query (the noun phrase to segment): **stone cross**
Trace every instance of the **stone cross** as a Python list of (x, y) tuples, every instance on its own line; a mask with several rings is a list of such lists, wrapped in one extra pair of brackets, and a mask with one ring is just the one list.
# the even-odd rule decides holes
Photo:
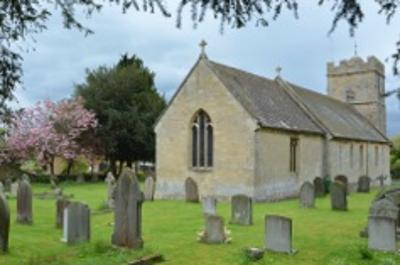
[(315, 207), (315, 192), (314, 185), (307, 181), (301, 186), (299, 198), (301, 208), (311, 208)]
[(58, 198), (56, 202), (56, 228), (63, 229), (64, 215), (64, 211), (66, 207), (70, 204), (70, 201), (67, 200), (62, 198)]
[(315, 197), (321, 197), (325, 196), (326, 192), (325, 193), (325, 188), (323, 180), (321, 177), (316, 177), (313, 182), (315, 190)]
[(331, 206), (333, 210), (342, 210), (346, 211), (347, 209), (347, 194), (346, 187), (340, 182), (336, 181), (331, 184)]
[(197, 183), (191, 178), (190, 177), (185, 180), (185, 193), (186, 201), (189, 202), (195, 202), (195, 203), (199, 202), (199, 195)]
[(140, 190), (139, 184), (133, 172), (129, 168), (125, 168), (118, 180), (116, 189), (114, 217), (114, 231), (112, 237), (112, 244), (117, 246), (130, 248), (133, 249), (138, 249), (143, 247), (142, 231), (142, 203), (144, 199), (144, 195)]
[(70, 202), (68, 206), (64, 208), (63, 233), (63, 237), (62, 241), (69, 244), (73, 244), (90, 240), (90, 211), (89, 207), (85, 204), (78, 202)]
[(8, 243), (10, 227), (10, 214), (8, 204), (6, 199), (4, 195), (0, 194), (0, 253), (9, 251), (8, 250)]
[(31, 186), (27, 180), (23, 180), (19, 183), (18, 187), (17, 198), (17, 223), (24, 224), (32, 224), (33, 220), (32, 215), (32, 191)]
[(265, 240), (266, 248), (271, 251), (292, 254), (295, 252), (292, 247), (292, 221), (290, 218), (274, 215), (265, 215)]
[(148, 176), (145, 181), (144, 186), (144, 197), (146, 201), (153, 201), (154, 197), (155, 187), (155, 182), (153, 177), (149, 176)]
[(370, 190), (370, 178), (367, 176), (361, 176), (358, 180), (358, 184), (357, 191), (359, 192), (368, 193)]
[(212, 244), (225, 243), (227, 239), (225, 232), (224, 221), (222, 217), (215, 215), (207, 215), (205, 218), (206, 223), (205, 225), (205, 229), (203, 233), (200, 238), (200, 241), (204, 243)]
[(252, 199), (246, 195), (240, 194), (232, 197), (231, 202), (231, 221), (229, 221), (233, 224), (246, 225), (251, 225), (252, 223)]
[(375, 216), (369, 216), (368, 221), (368, 248), (381, 251), (390, 252), (396, 252), (396, 221), (392, 219), (387, 217)]
[(208, 215), (216, 215), (217, 199), (213, 197), (209, 196), (202, 198), (202, 200), (203, 214)]
[(108, 206), (110, 209), (114, 209), (115, 205), (115, 197), (116, 181), (114, 175), (111, 173), (113, 172), (108, 172), (105, 181), (107, 184), (107, 202)]

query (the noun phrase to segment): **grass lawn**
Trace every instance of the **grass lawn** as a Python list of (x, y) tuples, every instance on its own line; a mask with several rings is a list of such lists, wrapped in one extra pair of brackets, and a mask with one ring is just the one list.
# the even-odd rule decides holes
[[(281, 254), (266, 253), (263, 259), (254, 264), (320, 264), (337, 265), (360, 264), (400, 264), (400, 256), (373, 252), (373, 259), (362, 259), (361, 254), (367, 245), (367, 240), (359, 237), (359, 232), (366, 224), (369, 204), (377, 190), (367, 194), (358, 194), (354, 193), (349, 196), (349, 212), (335, 212), (330, 210), (329, 197), (317, 199), (316, 209), (299, 209), (297, 199), (273, 203), (254, 204), (254, 225), (247, 227), (227, 225), (232, 237), (232, 243), (224, 245), (206, 245), (197, 242), (197, 233), (203, 226), (201, 205), (187, 203), (180, 201), (166, 201), (146, 202), (143, 206), (143, 236), (145, 247), (140, 251), (133, 251), (111, 248), (110, 241), (112, 230), (111, 224), (113, 217), (112, 213), (94, 214), (91, 220), (91, 242), (69, 247), (60, 241), (62, 231), (55, 228), (55, 200), (34, 199), (34, 224), (29, 226), (15, 224), (16, 210), (16, 199), (10, 199), (11, 217), (10, 250), (7, 255), (0, 255), (0, 265), (35, 265), (39, 264), (54, 265), (68, 264), (79, 265), (123, 265), (137, 257), (158, 252), (164, 255), (167, 264), (199, 264), (203, 265), (228, 264), (253, 264), (244, 257), (243, 248), (251, 246), (264, 247), (264, 214), (278, 214), (292, 218), (294, 226), (294, 248), (299, 251), (294, 257)], [(95, 184), (64, 184), (64, 192), (74, 194), (74, 199), (88, 203), (92, 211), (97, 211), (106, 197), (106, 186), (103, 182)], [(230, 213), (229, 203), (218, 203), (218, 211), (228, 224)], [(35, 184), (33, 188), (35, 193), (47, 191), (49, 186)]]

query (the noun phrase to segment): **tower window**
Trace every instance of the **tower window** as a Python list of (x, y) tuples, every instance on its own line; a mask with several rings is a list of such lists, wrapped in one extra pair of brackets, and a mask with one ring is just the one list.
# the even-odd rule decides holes
[(200, 109), (197, 113), (192, 124), (192, 167), (196, 168), (213, 167), (213, 129), (210, 118), (206, 112)]

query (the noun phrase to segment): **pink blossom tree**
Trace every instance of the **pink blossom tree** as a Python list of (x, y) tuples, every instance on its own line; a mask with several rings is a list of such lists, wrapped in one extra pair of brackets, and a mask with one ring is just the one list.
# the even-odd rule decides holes
[(63, 100), (57, 103), (47, 100), (43, 102), (38, 102), (34, 107), (25, 109), (14, 115), (7, 131), (8, 136), (5, 145), (5, 152), (2, 158), (3, 162), (34, 158), (43, 166), (49, 166), (52, 180), (55, 181), (54, 168), (54, 161), (55, 157), (61, 157), (68, 160), (72, 160), (81, 155), (91, 156), (91, 148), (80, 143), (80, 138), (82, 134), (91, 130), (97, 126), (97, 120), (94, 113), (84, 108), (83, 103), (81, 98), (67, 100)]

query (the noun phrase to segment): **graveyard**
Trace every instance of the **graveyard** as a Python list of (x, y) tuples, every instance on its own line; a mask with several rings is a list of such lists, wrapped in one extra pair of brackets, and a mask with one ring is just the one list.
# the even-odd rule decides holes
[[(205, 244), (198, 241), (198, 232), (205, 226), (201, 203), (160, 200), (144, 202), (142, 206), (142, 236), (144, 243), (142, 249), (134, 250), (112, 247), (111, 240), (113, 229), (113, 214), (109, 211), (104, 211), (103, 205), (107, 198), (107, 186), (103, 183), (88, 183), (80, 184), (67, 182), (61, 185), (65, 194), (74, 194), (73, 201), (85, 202), (91, 210), (91, 229), (89, 242), (71, 245), (61, 242), (62, 231), (56, 228), (56, 213), (55, 200), (40, 198), (33, 196), (32, 225), (25, 225), (16, 223), (16, 198), (8, 199), (11, 215), (11, 227), (8, 254), (0, 257), (1, 264), (14, 265), (26, 265), (46, 264), (51, 265), (74, 264), (78, 265), (91, 264), (117, 265), (128, 264), (138, 258), (155, 254), (161, 254), (165, 260), (162, 264), (311, 264), (398, 264), (400, 260), (398, 255), (367, 250), (367, 239), (359, 237), (359, 232), (366, 226), (368, 211), (371, 201), (379, 190), (375, 188), (368, 193), (351, 193), (348, 197), (348, 211), (332, 211), (329, 196), (315, 199), (315, 208), (299, 207), (299, 199), (292, 199), (278, 202), (260, 203), (253, 203), (253, 216), (251, 225), (229, 224), (231, 207), (229, 202), (218, 202), (217, 213), (223, 218), (231, 238), (230, 243), (220, 244)], [(244, 250), (249, 247), (264, 248), (264, 218), (266, 214), (283, 216), (291, 218), (293, 223), (293, 248), (297, 251), (294, 255), (279, 254), (267, 251), (261, 260), (253, 262), (246, 257)], [(50, 190), (50, 186), (43, 184), (32, 184), (33, 195)], [(371, 253), (371, 257), (364, 253)]]

